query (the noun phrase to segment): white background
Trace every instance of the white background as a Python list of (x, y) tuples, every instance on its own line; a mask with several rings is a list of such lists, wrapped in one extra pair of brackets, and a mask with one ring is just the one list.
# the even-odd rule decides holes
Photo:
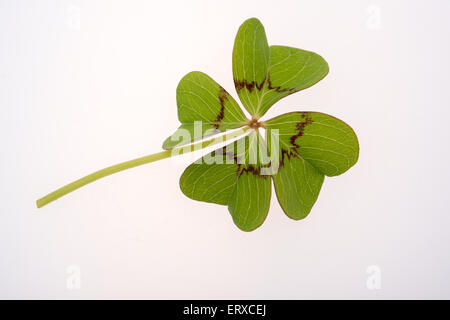
[[(245, 298), (292, 299), (315, 298), (450, 298), (449, 137), (450, 1), (159, 1), (0, 1), (0, 298), (177, 298), (196, 299)], [(178, 180), (183, 168), (200, 155), (166, 160), (129, 170), (94, 183), (38, 210), (34, 201), (56, 188), (100, 168), (160, 150), (162, 142), (178, 125), (174, 91), (183, 74), (198, 69), (210, 75), (237, 98), (232, 81), (231, 54), (236, 30), (245, 19), (255, 16), (264, 24), (270, 44), (290, 45), (320, 53), (330, 64), (330, 75), (313, 87), (283, 99), (269, 111), (266, 118), (293, 110), (313, 110), (331, 114), (349, 123), (357, 133), (361, 148), (359, 162), (343, 176), (326, 178), (318, 201), (308, 218), (300, 222), (287, 219), (273, 194), (269, 215), (262, 227), (251, 233), (242, 232), (233, 224), (226, 207), (189, 200), (179, 191)], [(371, 290), (366, 284), (371, 264), (381, 269), (381, 289)], [(80, 289), (67, 287), (73, 265), (80, 273)]]

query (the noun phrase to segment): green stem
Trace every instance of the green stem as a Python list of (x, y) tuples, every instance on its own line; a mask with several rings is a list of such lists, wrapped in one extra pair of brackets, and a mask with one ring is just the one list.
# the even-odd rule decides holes
[(227, 134), (223, 136), (218, 137), (205, 141), (164, 151), (150, 155), (145, 156), (128, 161), (119, 164), (113, 165), (95, 172), (73, 182), (64, 186), (41, 198), (36, 201), (37, 207), (39, 208), (73, 191), (83, 186), (99, 179), (124, 170), (142, 165), (148, 163), (178, 155), (195, 151), (232, 139), (240, 136), (246, 133), (249, 129), (247, 126), (236, 131)]

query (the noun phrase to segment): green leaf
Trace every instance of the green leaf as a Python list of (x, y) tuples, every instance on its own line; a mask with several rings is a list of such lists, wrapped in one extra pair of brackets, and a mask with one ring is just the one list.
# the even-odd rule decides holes
[[(246, 122), (246, 117), (237, 103), (229, 93), (211, 78), (202, 72), (191, 72), (182, 78), (177, 88), (177, 93), (178, 119), (182, 123), (176, 132), (164, 141), (163, 146), (164, 149), (169, 149), (213, 135), (224, 131), (228, 129), (233, 129), (243, 126)], [(194, 132), (197, 126), (199, 132)]]
[(232, 61), (233, 67), (233, 75), (235, 87), (241, 101), (246, 109), (254, 116), (258, 116), (258, 110), (262, 96), (261, 91), (263, 85), (266, 78), (269, 66), (269, 49), (264, 28), (260, 21), (254, 17), (245, 21), (240, 27), (236, 36), (233, 51), (233, 57)]
[(283, 164), (280, 168), (278, 173), (273, 175), (273, 179), (277, 198), (284, 212), (291, 218), (297, 220), (305, 218), (308, 215), (317, 199), (325, 176), (315, 168), (307, 161), (300, 157), (292, 155), (288, 156), (284, 154)]
[(285, 46), (268, 46), (264, 28), (259, 20), (255, 18), (251, 18), (243, 23), (237, 33), (233, 50), (233, 74), (236, 90), (244, 106), (254, 117), (259, 118), (278, 100), (288, 95), (309, 87), (316, 83), (326, 76), (329, 70), (327, 62), (319, 55), (313, 52)]
[[(221, 148), (212, 152), (211, 154), (203, 157), (187, 167), (181, 176), (180, 181), (180, 187), (183, 193), (191, 199), (201, 201), (223, 205), (227, 205), (232, 192), (238, 177), (239, 166), (234, 160), (230, 163), (226, 162), (230, 160), (230, 155), (226, 153), (225, 149)], [(222, 158), (222, 163), (207, 163), (209, 157)]]
[(243, 171), (240, 176), (230, 198), (228, 205), (229, 212), (231, 213), (234, 222), (242, 231), (252, 231), (262, 225), (268, 213), (271, 195), (271, 181), (270, 176), (265, 176), (249, 171)]
[(291, 218), (298, 220), (306, 217), (317, 199), (325, 175), (332, 176), (341, 174), (355, 164), (358, 158), (359, 151), (358, 140), (353, 130), (341, 120), (325, 114), (316, 112), (294, 112), (281, 115), (266, 122), (265, 126), (267, 130), (267, 140), (270, 149), (273, 137), (269, 134), (269, 130), (278, 130), (279, 146), (279, 172), (273, 175), (275, 189), (278, 200), (284, 212)]
[(276, 46), (270, 46), (270, 67), (268, 76), (265, 84), (262, 90), (262, 94), (263, 98), (259, 107), (258, 112), (262, 115), (276, 102), (282, 98), (309, 87), (313, 85), (322, 79), (328, 74), (329, 70), (327, 62), (319, 55), (313, 52), (285, 46)]
[[(265, 122), (265, 126), (267, 130), (275, 129), (279, 129), (280, 159), (280, 163), (282, 166), (284, 157), (295, 154), (301, 157), (325, 175), (330, 176), (334, 176), (342, 174), (357, 162), (359, 151), (359, 147), (357, 138), (352, 128), (342, 121), (332, 116), (318, 112), (294, 112), (281, 115)], [(270, 146), (271, 135), (266, 136)]]
[(269, 210), (271, 187), (270, 176), (261, 174), (261, 169), (269, 165), (265, 142), (257, 131), (252, 131), (250, 134), (222, 148), (216, 150), (198, 160), (186, 168), (180, 179), (180, 187), (183, 193), (190, 198), (195, 200), (227, 205), (234, 222), (241, 230), (248, 231), (254, 230), (262, 224)]
[(234, 222), (242, 231), (251, 231), (259, 227), (264, 221), (267, 215), (269, 209), (271, 193), (271, 180), (269, 175), (262, 175), (263, 168), (268, 167), (269, 163), (265, 142), (257, 131), (252, 131), (247, 137), (245, 162), (240, 165), (238, 180), (228, 203), (228, 209), (232, 216)]

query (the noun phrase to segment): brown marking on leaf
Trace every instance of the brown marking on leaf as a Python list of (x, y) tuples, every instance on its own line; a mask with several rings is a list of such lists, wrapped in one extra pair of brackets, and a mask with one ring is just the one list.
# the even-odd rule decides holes
[(234, 79), (234, 83), (237, 91), (238, 93), (245, 87), (251, 93), (256, 86), (257, 90), (261, 90), (263, 88), (265, 81), (262, 81), (259, 85), (256, 81), (248, 82), (245, 78), (244, 80), (240, 80)]
[(249, 167), (243, 168), (242, 172), (246, 172), (247, 174), (250, 173), (254, 175), (260, 175), (260, 169), (259, 167), (255, 167), (252, 165), (247, 166)]
[(276, 86), (274, 87), (271, 82), (270, 78), (267, 79), (268, 85), (268, 89), (273, 90), (279, 93), (289, 92), (288, 93), (290, 94), (295, 92), (298, 91), (296, 88), (281, 88), (281, 86)]
[(287, 156), (289, 160), (292, 154), (292, 152), (288, 150), (282, 148), (281, 151), (281, 156), (279, 162), (279, 164), (280, 168), (284, 166), (284, 157)]
[(216, 128), (214, 129), (218, 129), (221, 121), (222, 121), (224, 117), (225, 105), (225, 101), (228, 100), (228, 94), (224, 88), (220, 87), (218, 98), (221, 106), (220, 109), (219, 113), (216, 118), (214, 122), (210, 123)]
[[(238, 164), (242, 161), (239, 160), (241, 160), (239, 156), (238, 156), (233, 152), (232, 152), (229, 151), (224, 153), (227, 158), (231, 160), (231, 159), (234, 160), (235, 163)], [(224, 150), (226, 150), (226, 147), (221, 148)]]
[(297, 122), (295, 127), (297, 131), (296, 134), (292, 135), (289, 139), (289, 141), (292, 146), (293, 147), (289, 149), (285, 149), (281, 148), (280, 165), (280, 167), (284, 166), (284, 161), (286, 156), (289, 160), (293, 155), (297, 155), (296, 150), (297, 149), (301, 147), (296, 143), (296, 139), (304, 134), (305, 127), (310, 124), (314, 122), (313, 121), (308, 112), (302, 112), (301, 115), (302, 121)]
[[(239, 164), (236, 173), (239, 178), (242, 173), (253, 174), (254, 176), (258, 176), (261, 177), (265, 179), (271, 176), (267, 175), (261, 175), (261, 166), (247, 165), (249, 166), (245, 167), (241, 164)], [(266, 167), (271, 167), (269, 166), (263, 166)]]
[(301, 112), (301, 117), (305, 120), (299, 121), (301, 122), (296, 123), (296, 127), (297, 133), (292, 136), (291, 136), (289, 140), (291, 145), (296, 149), (300, 147), (296, 142), (296, 139), (304, 134), (305, 127), (313, 122), (312, 118), (310, 117), (308, 113), (304, 112), (302, 114)]
[(290, 94), (295, 92), (298, 91), (297, 89), (292, 87), (290, 88), (281, 88), (281, 86), (273, 86), (269, 76), (266, 79), (259, 84), (255, 81), (249, 82), (245, 79), (244, 80), (240, 80), (234, 79), (234, 83), (237, 91), (239, 93), (245, 86), (250, 93), (252, 92), (254, 88), (260, 90), (264, 87), (265, 83), (267, 83), (267, 87), (269, 90), (273, 90), (279, 93), (283, 93), (287, 92)]

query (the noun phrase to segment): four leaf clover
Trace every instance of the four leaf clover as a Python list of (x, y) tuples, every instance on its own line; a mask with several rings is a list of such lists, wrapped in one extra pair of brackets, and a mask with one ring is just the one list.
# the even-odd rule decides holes
[[(231, 129), (246, 127), (248, 135), (204, 157), (223, 157), (222, 161), (211, 163), (207, 161), (197, 161), (187, 167), (180, 179), (180, 187), (183, 193), (191, 199), (223, 205), (227, 205), (236, 226), (245, 231), (251, 231), (262, 225), (268, 213), (271, 196), (271, 179), (279, 202), (288, 217), (298, 220), (306, 217), (317, 199), (325, 176), (335, 176), (343, 173), (357, 162), (359, 151), (358, 140), (352, 128), (337, 118), (318, 112), (291, 112), (266, 121), (259, 120), (275, 102), (288, 95), (312, 86), (326, 76), (329, 70), (327, 62), (316, 53), (286, 46), (269, 46), (263, 26), (257, 18), (251, 18), (240, 26), (234, 43), (232, 64), (235, 88), (243, 105), (253, 118), (247, 119), (238, 104), (228, 92), (206, 74), (199, 72), (192, 72), (183, 77), (177, 88), (178, 115), (181, 125), (177, 131), (163, 143), (163, 148), (168, 150), (195, 140), (194, 129), (196, 122), (201, 123), (202, 137), (209, 136)], [(263, 169), (274, 167), (272, 162), (263, 156), (272, 150), (277, 150), (279, 163), (271, 175), (262, 174)], [(177, 142), (182, 130), (188, 130), (193, 138), (189, 141)], [(277, 148), (273, 148), (273, 135), (269, 134), (270, 130), (277, 130)], [(259, 128), (266, 128), (266, 138), (262, 137)], [(251, 155), (256, 155), (257, 161), (250, 161)], [(239, 143), (245, 147), (237, 151)]]

